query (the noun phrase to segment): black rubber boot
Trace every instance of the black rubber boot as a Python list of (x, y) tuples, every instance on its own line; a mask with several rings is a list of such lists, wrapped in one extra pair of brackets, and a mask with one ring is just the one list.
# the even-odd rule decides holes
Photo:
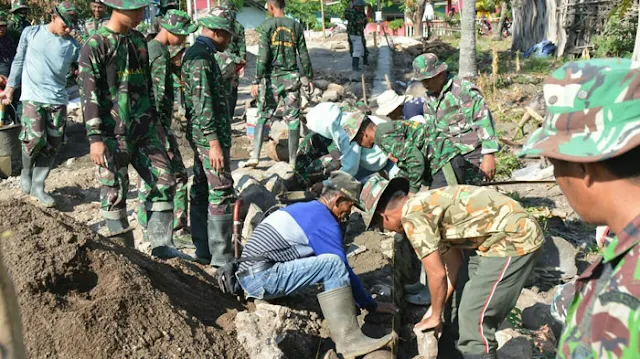
[(33, 157), (29, 155), (23, 150), (22, 153), (22, 168), (20, 180), (20, 185), (22, 192), (29, 195), (31, 191), (32, 181), (33, 161)]
[(210, 264), (214, 267), (220, 267), (234, 260), (232, 240), (233, 222), (233, 214), (224, 214), (226, 215), (210, 216), (208, 218), (208, 245), (211, 256)]
[(118, 219), (106, 219), (106, 226), (108, 230), (107, 237), (124, 246), (128, 248), (135, 248), (135, 242), (133, 234), (133, 229), (128, 222), (127, 218), (120, 218)]
[(192, 203), (190, 208), (191, 234), (193, 243), (196, 249), (196, 261), (202, 264), (209, 264), (211, 261), (211, 256), (208, 245), (207, 223), (208, 213), (208, 203)]
[(254, 168), (258, 166), (259, 162), (260, 154), (262, 146), (264, 139), (264, 130), (265, 124), (256, 124), (254, 130), (254, 143), (253, 152), (249, 160), (245, 166)]
[(173, 211), (148, 211), (149, 217), (146, 230), (152, 249), (151, 254), (155, 257), (163, 259), (178, 258), (189, 260), (193, 260), (193, 258), (183, 253), (176, 249), (172, 239), (173, 231)]
[(294, 171), (296, 167), (296, 159), (299, 146), (300, 128), (295, 129), (288, 129), (288, 140), (289, 160), (289, 164)]
[(357, 57), (352, 57), (352, 70), (355, 71), (360, 71), (359, 64), (359, 60), (361, 60)]
[(356, 308), (352, 291), (350, 286), (346, 286), (323, 292), (317, 295), (324, 316), (327, 321), (331, 334), (332, 339), (336, 345), (336, 351), (341, 354), (346, 359), (358, 357), (370, 353), (387, 345), (391, 342), (392, 338), (391, 334), (385, 336), (379, 339), (370, 338), (363, 334), (359, 326), (356, 314)]
[(41, 202), (44, 207), (55, 207), (55, 201), (44, 189), (45, 181), (48, 176), (55, 161), (55, 157), (51, 157), (39, 154), (36, 159), (31, 178), (31, 182), (30, 195)]
[(363, 59), (363, 64), (364, 66), (368, 66), (369, 65), (368, 56), (364, 56)]

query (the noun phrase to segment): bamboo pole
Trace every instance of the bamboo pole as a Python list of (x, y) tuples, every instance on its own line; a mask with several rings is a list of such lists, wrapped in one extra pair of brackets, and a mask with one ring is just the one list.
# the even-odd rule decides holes
[(363, 94), (363, 100), (366, 106), (368, 106), (367, 94), (366, 89), (366, 85), (365, 76), (363, 72), (361, 75), (362, 86)]
[(324, 0), (320, 0), (321, 14), (321, 18), (322, 28), (323, 38), (326, 38), (325, 25), (325, 20), (324, 22), (325, 17), (324, 8)]
[(393, 89), (392, 86), (389, 75), (387, 74), (385, 74), (385, 79), (387, 86), (388, 90), (392, 90)]

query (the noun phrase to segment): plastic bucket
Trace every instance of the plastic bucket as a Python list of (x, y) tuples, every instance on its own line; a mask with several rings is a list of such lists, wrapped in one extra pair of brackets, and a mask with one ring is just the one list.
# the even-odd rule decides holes
[[(245, 111), (246, 121), (246, 133), (248, 138), (253, 139), (255, 132), (255, 125), (259, 119), (258, 108), (250, 108)], [(266, 124), (264, 131), (264, 135), (265, 139), (269, 134), (270, 130), (270, 125)]]

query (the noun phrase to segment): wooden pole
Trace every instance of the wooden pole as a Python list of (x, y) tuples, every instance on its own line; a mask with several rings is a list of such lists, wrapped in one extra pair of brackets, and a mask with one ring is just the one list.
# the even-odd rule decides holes
[(392, 86), (390, 79), (388, 74), (385, 74), (385, 79), (388, 89), (388, 90), (392, 90), (393, 89)]
[(377, 41), (378, 43), (377, 36), (378, 35), (377, 32), (374, 32), (373, 34), (374, 44), (374, 48), (377, 48), (378, 46)]
[(207, 10), (210, 10), (211, 8), (211, 0), (207, 0)]
[(325, 19), (324, 6), (324, 0), (320, 0), (321, 14), (321, 18), (322, 28), (323, 38), (326, 38), (325, 28), (325, 24), (324, 19)]
[(366, 85), (365, 76), (363, 72), (361, 75), (362, 86), (363, 94), (363, 100), (366, 106), (368, 106), (367, 93), (366, 89)]

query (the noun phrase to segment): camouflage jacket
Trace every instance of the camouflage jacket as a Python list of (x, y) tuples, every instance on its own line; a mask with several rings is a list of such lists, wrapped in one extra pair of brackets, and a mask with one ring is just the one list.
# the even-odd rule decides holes
[(184, 90), (186, 113), (188, 122), (187, 139), (199, 146), (209, 148), (209, 141), (219, 140), (222, 148), (231, 148), (231, 122), (225, 96), (224, 81), (219, 67), (215, 57), (217, 51), (212, 41), (205, 37), (199, 36), (194, 45), (188, 49), (183, 59), (182, 72), (182, 79), (189, 79), (184, 82)]
[(303, 68), (302, 74), (312, 81), (313, 79), (312, 64), (307, 49), (302, 26), (295, 20), (283, 17), (271, 17), (261, 24), (260, 40), (260, 44), (257, 61), (257, 68), (256, 83), (258, 83), (264, 78), (275, 76), (280, 76), (299, 72), (297, 61), (297, 55), (299, 55), (301, 64)]
[(128, 34), (118, 34), (105, 27), (101, 27), (82, 47), (79, 63), (80, 88), (83, 106), (83, 115), (90, 142), (102, 141), (101, 136), (120, 136), (134, 139), (145, 137), (156, 123), (157, 118), (151, 85), (151, 73), (149, 65), (148, 50), (142, 33), (131, 29)]
[(422, 258), (438, 250), (443, 253), (449, 248), (475, 249), (480, 256), (493, 257), (501, 257), (522, 256), (533, 252), (542, 246), (544, 239), (543, 231), (535, 219), (516, 201), (491, 189), (466, 185), (458, 185), (420, 192), (406, 202), (402, 210), (402, 223), (407, 236), (418, 256)]
[(100, 27), (106, 23), (109, 19), (108, 17), (105, 17), (101, 19), (96, 19), (92, 17), (86, 20), (81, 28), (82, 30), (83, 36), (85, 40), (92, 36)]
[(232, 91), (233, 87), (237, 82), (235, 68), (235, 63), (232, 55), (226, 52), (215, 52), (215, 58), (221, 73), (222, 77), (222, 86), (224, 90), (224, 96), (227, 106), (231, 106), (230, 101), (232, 95)]
[(28, 20), (20, 18), (20, 17), (14, 14), (11, 14), (8, 19), (8, 29), (14, 33), (18, 38), (19, 39), (21, 35), (22, 31), (27, 27), (32, 25), (31, 24)]
[(393, 121), (379, 124), (377, 127), (374, 140), (376, 145), (403, 171), (398, 175), (408, 178), (410, 182), (410, 191), (414, 193), (419, 191), (424, 180), (431, 181), (431, 175), (436, 173), (455, 156), (459, 154), (459, 150), (447, 137), (435, 136), (436, 132), (427, 125), (412, 121)]
[(638, 216), (610, 243), (605, 248), (602, 257), (595, 262), (573, 282), (562, 289), (560, 300), (554, 300), (554, 306), (564, 303), (568, 309), (564, 328), (559, 340), (557, 358), (640, 358), (640, 350), (638, 345), (640, 321), (640, 216)]
[(170, 132), (171, 124), (173, 116), (174, 92), (173, 85), (173, 80), (171, 72), (172, 66), (168, 47), (155, 40), (150, 40), (148, 44), (149, 57), (153, 92), (157, 111), (164, 129)]
[(236, 34), (233, 38), (225, 52), (231, 54), (233, 57), (233, 61), (236, 65), (242, 62), (242, 61), (246, 62), (246, 49), (245, 30), (243, 26), (236, 20), (234, 24)]
[(354, 8), (347, 8), (345, 11), (344, 17), (347, 22), (347, 33), (350, 35), (364, 35), (364, 30), (368, 22), (367, 16), (363, 11), (359, 11)]
[(445, 134), (450, 138), (461, 148), (462, 154), (466, 154), (481, 146), (483, 155), (498, 152), (499, 147), (494, 124), (491, 114), (479, 90), (470, 82), (459, 78), (455, 76), (451, 76), (438, 97), (429, 96), (424, 106), (424, 115), (427, 122), (434, 124), (438, 130)]

